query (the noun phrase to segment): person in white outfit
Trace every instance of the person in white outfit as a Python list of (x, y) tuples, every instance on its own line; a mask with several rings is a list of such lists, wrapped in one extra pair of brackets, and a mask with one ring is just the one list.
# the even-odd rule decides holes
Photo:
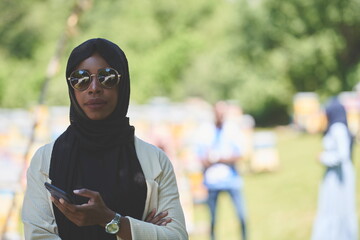
[(353, 138), (349, 130), (347, 122), (346, 112), (344, 107), (337, 98), (332, 98), (326, 105), (326, 109), (327, 127), (324, 133), (323, 142), (324, 149), (320, 156), (320, 161), (325, 167), (325, 173), (320, 187), (317, 213), (313, 228), (312, 236), (311, 240), (358, 240), (357, 226), (358, 228), (356, 209), (355, 178), (355, 173), (352, 158), (352, 148)]

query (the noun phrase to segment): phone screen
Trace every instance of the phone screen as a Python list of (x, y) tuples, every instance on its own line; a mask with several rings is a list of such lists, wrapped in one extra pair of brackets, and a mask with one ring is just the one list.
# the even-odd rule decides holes
[(57, 187), (49, 183), (45, 182), (45, 184), (44, 184), (47, 189), (55, 199), (59, 200), (61, 198), (68, 202), (69, 203), (73, 203), (72, 198), (71, 196), (64, 191)]

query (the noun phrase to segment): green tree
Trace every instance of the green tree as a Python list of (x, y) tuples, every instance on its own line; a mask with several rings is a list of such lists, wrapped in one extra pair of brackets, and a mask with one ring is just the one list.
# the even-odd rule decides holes
[[(286, 1), (265, 0), (261, 1), (242, 1), (240, 10), (242, 18), (238, 25), (236, 32), (243, 40), (238, 41), (234, 50), (245, 61), (254, 66), (254, 72), (266, 74), (276, 81), (281, 89), (284, 85), (291, 92), (290, 96), (294, 93), (300, 91), (314, 91), (325, 97), (344, 91), (351, 90), (359, 78), (360, 43), (360, 19), (356, 11), (360, 6), (360, 2), (353, 0), (344, 1), (340, 0), (321, 1), (303, 0), (292, 0)], [(289, 96), (277, 98), (283, 107), (290, 106), (290, 100)]]
[[(360, 4), (357, 0), (332, 0), (328, 1), (298, 0), (279, 1), (275, 0), (197, 0), (170, 1), (166, 0), (145, 1), (141, 0), (110, 0), (106, 1), (92, 0), (92, 5), (78, 20), (78, 27), (73, 30), (66, 46), (64, 56), (68, 56), (72, 48), (88, 38), (103, 37), (118, 43), (125, 52), (129, 60), (132, 88), (132, 102), (144, 103), (154, 96), (165, 96), (176, 101), (181, 101), (188, 97), (199, 96), (210, 102), (225, 99), (235, 100), (262, 125), (288, 123), (294, 93), (301, 91), (314, 91), (325, 97), (351, 89), (359, 79), (360, 71), (359, 61), (360, 57), (360, 20), (356, 12)], [(0, 2), (0, 63), (3, 67), (0, 73), (0, 107), (27, 107), (37, 102), (46, 73), (47, 66), (56, 49), (56, 45), (66, 28), (67, 19), (76, 1), (47, 0), (25, 0), (15, 1), (5, 0)], [(45, 103), (52, 104), (68, 104), (67, 89), (64, 77), (66, 57), (62, 57), (59, 73), (50, 81)]]
[(59, 1), (23, 0), (17, 1), (5, 0), (0, 2), (0, 61), (2, 68), (0, 75), (0, 106), (5, 107), (28, 107), (34, 104), (38, 98), (46, 70), (47, 63), (53, 54), (56, 42), (62, 30), (72, 2), (66, 3)]

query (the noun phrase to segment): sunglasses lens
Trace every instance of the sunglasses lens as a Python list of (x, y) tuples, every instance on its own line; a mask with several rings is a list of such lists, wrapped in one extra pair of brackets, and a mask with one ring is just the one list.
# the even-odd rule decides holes
[(118, 84), (119, 83), (119, 79), (118, 74), (114, 69), (108, 68), (103, 69), (99, 70), (98, 75), (98, 81), (106, 88), (111, 88)]
[(76, 70), (78, 71), (74, 71), (70, 76), (70, 83), (72, 86), (74, 88), (81, 91), (87, 89), (91, 81), (91, 77), (90, 77), (89, 73), (83, 70)]

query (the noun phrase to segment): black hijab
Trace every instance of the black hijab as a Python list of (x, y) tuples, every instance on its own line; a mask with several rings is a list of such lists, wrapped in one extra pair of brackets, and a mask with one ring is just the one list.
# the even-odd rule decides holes
[(352, 153), (353, 141), (353, 137), (348, 127), (348, 124), (346, 110), (337, 97), (334, 97), (327, 101), (325, 108), (327, 120), (327, 127), (324, 133), (325, 134), (327, 134), (330, 129), (331, 126), (336, 123), (343, 123), (347, 128), (348, 134), (350, 141), (350, 153)]
[(335, 98), (331, 98), (326, 104), (325, 108), (327, 120), (327, 128), (325, 132), (325, 134), (327, 133), (332, 125), (339, 122), (345, 124), (343, 125), (348, 126), (347, 120), (346, 111), (344, 107), (340, 102), (338, 98), (334, 97)]
[[(141, 219), (143, 213), (147, 191), (145, 178), (136, 153), (134, 143), (134, 127), (129, 125), (129, 120), (126, 116), (128, 109), (130, 93), (130, 83), (127, 59), (123, 51), (116, 44), (104, 39), (99, 38), (87, 40), (72, 51), (68, 60), (66, 71), (66, 78), (68, 78), (72, 71), (84, 60), (96, 53), (100, 54), (110, 66), (117, 70), (122, 75), (118, 87), (118, 103), (113, 113), (104, 120), (90, 120), (82, 110), (76, 100), (73, 89), (67, 81), (70, 98), (70, 125), (67, 129), (55, 142), (51, 158), (49, 176), (53, 184), (71, 194), (74, 189), (87, 188), (100, 193), (106, 205), (114, 211), (122, 215)], [(80, 239), (117, 239), (114, 235), (107, 234), (102, 226), (78, 227), (70, 221), (54, 206), (54, 211), (60, 237), (65, 240)], [(74, 195), (76, 205), (88, 202), (85, 198)]]

